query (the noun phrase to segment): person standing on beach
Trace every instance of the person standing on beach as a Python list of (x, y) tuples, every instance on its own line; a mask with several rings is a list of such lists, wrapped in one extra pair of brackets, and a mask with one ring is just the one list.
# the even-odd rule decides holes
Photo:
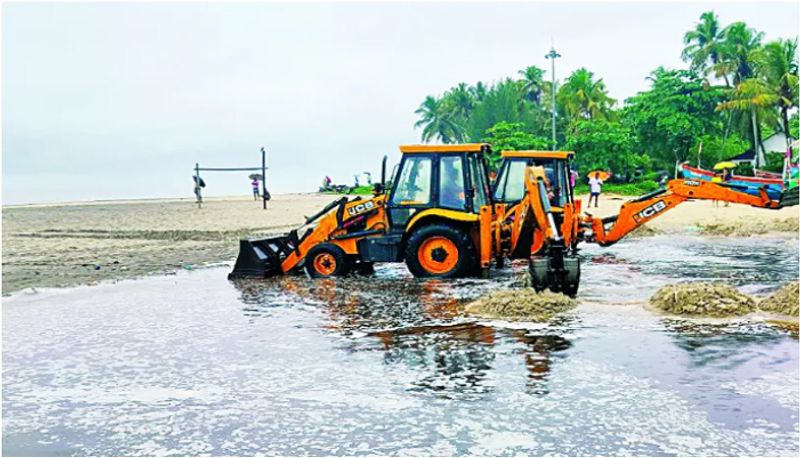
[(254, 199), (254, 200), (258, 200), (260, 198), (259, 187), (259, 179), (254, 177), (251, 182)]
[(202, 199), (202, 188), (200, 182), (197, 180), (195, 180), (194, 188), (194, 192), (196, 196), (196, 202), (198, 206), (198, 208), (200, 208), (203, 200)]
[(589, 179), (590, 195), (588, 205), (590, 208), (593, 197), (595, 202), (595, 209), (598, 205), (599, 196), (601, 192), (603, 182), (600, 178), (600, 174), (598, 171), (594, 176)]

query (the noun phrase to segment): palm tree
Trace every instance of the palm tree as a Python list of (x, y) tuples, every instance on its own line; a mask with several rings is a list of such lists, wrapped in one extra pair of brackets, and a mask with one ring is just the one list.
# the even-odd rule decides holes
[(544, 70), (541, 69), (535, 66), (530, 66), (523, 70), (518, 71), (518, 74), (524, 77), (519, 81), (521, 91), (524, 98), (536, 105), (540, 104), (543, 87), (543, 80)]
[(781, 127), (787, 138), (787, 147), (789, 142), (789, 119), (788, 112), (793, 108), (798, 106), (798, 61), (797, 48), (798, 42), (796, 38), (786, 40), (780, 39), (764, 45), (757, 55), (756, 60), (758, 64), (757, 71), (763, 78), (770, 90), (777, 98), (777, 104), (781, 117)]
[(478, 103), (483, 101), (487, 93), (487, 89), (485, 83), (478, 81), (474, 87), (470, 87), (469, 89), (475, 102)]
[[(718, 17), (712, 10), (704, 13), (700, 16), (700, 22), (696, 25), (695, 29), (686, 33), (683, 40), (685, 45), (681, 56), (684, 61), (689, 62), (692, 70), (708, 74), (720, 61), (720, 51), (725, 40), (725, 36), (719, 25)], [(725, 82), (727, 88), (730, 85), (727, 74), (723, 73), (722, 76)]]
[(455, 118), (463, 122), (464, 120), (468, 119), (471, 112), (474, 106), (474, 99), (467, 84), (462, 82), (445, 94), (445, 103)]
[(422, 133), (422, 141), (428, 142), (436, 136), (443, 143), (451, 143), (463, 140), (463, 128), (454, 121), (452, 114), (447, 108), (442, 99), (438, 99), (433, 96), (427, 96), (415, 113), (422, 117), (413, 125), (417, 128), (424, 126)]
[(727, 101), (720, 103), (717, 107), (717, 111), (724, 110), (731, 110), (749, 114), (752, 131), (752, 145), (755, 156), (755, 168), (759, 167), (759, 146), (762, 146), (759, 124), (759, 114), (763, 117), (767, 118), (774, 114), (773, 108), (779, 99), (764, 80), (757, 78), (751, 78), (738, 83), (734, 89), (730, 90), (730, 95)]
[(594, 80), (594, 74), (583, 67), (573, 72), (559, 89), (556, 96), (564, 110), (571, 119), (583, 118), (588, 119), (609, 119), (612, 115), (612, 108), (616, 101), (608, 95), (603, 79)]
[(763, 32), (756, 32), (754, 28), (750, 28), (743, 22), (735, 22), (723, 29), (724, 42), (719, 46), (718, 63), (712, 67), (717, 76), (733, 75), (733, 84), (736, 85), (754, 75), (754, 54), (760, 46), (763, 36)]

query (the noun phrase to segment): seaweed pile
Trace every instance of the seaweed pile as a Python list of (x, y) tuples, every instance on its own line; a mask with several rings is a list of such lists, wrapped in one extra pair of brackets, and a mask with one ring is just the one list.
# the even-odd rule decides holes
[(536, 292), (531, 288), (516, 289), (496, 291), (467, 304), (465, 311), (469, 314), (482, 317), (526, 321), (545, 321), (559, 313), (567, 311), (577, 306), (577, 301), (565, 295), (548, 291)]
[(730, 286), (719, 283), (700, 283), (668, 284), (661, 288), (651, 297), (650, 302), (654, 307), (665, 312), (680, 315), (715, 317), (725, 317), (745, 315), (755, 310), (757, 304), (754, 299)]
[(787, 284), (775, 293), (757, 304), (761, 310), (793, 316), (800, 316), (800, 283), (796, 281)]
[(661, 234), (661, 230), (653, 228), (645, 224), (638, 227), (632, 231), (626, 236), (629, 238), (642, 238), (655, 236)]
[(767, 234), (771, 232), (798, 232), (800, 226), (798, 218), (794, 217), (781, 220), (764, 221), (741, 218), (732, 222), (723, 221), (704, 224), (700, 224), (701, 233), (705, 235), (724, 236), (750, 236)]

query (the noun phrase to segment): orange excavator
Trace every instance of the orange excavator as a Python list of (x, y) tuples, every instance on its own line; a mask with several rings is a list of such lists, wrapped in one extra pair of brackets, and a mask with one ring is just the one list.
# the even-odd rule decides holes
[(636, 228), (688, 199), (712, 199), (773, 209), (782, 207), (781, 201), (772, 200), (763, 189), (758, 193), (708, 181), (680, 179), (670, 181), (665, 188), (624, 203), (616, 216), (603, 218), (581, 213), (581, 200), (574, 197), (569, 175), (574, 152), (544, 151), (523, 151), (501, 152), (502, 161), (496, 181), (490, 185), (486, 156), (492, 152), (489, 144), (464, 144), (460, 145), (411, 145), (399, 147), (402, 155), (397, 171), (387, 187), (385, 156), (382, 165), (381, 183), (376, 183), (372, 198), (339, 198), (287, 234), (260, 240), (241, 240), (239, 257), (229, 278), (264, 277), (288, 273), (303, 268), (313, 278), (345, 275), (353, 271), (370, 273), (375, 262), (404, 262), (415, 277), (453, 278), (476, 275), (488, 278), (492, 263), (500, 267), (506, 259), (529, 259), (530, 285), (538, 290), (548, 289), (575, 296), (580, 280), (579, 242), (594, 242), (604, 246), (612, 245)]

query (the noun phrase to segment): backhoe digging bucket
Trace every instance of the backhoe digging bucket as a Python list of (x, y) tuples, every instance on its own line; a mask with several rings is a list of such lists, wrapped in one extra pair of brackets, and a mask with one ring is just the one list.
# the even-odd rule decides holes
[(580, 279), (580, 258), (576, 255), (551, 255), (549, 256), (535, 256), (531, 257), (529, 265), (529, 276), (530, 286), (538, 292), (548, 289), (554, 292), (559, 292), (572, 297), (577, 295)]
[(800, 197), (800, 187), (796, 186), (789, 189), (784, 190), (781, 196), (779, 204), (779, 208), (785, 207), (794, 206), (798, 205), (798, 201)]
[(287, 255), (293, 251), (296, 244), (296, 234), (293, 232), (286, 236), (281, 236), (258, 240), (240, 240), (240, 251), (232, 272), (228, 275), (228, 279), (247, 278), (264, 278), (282, 274), (283, 272), (281, 264)]

